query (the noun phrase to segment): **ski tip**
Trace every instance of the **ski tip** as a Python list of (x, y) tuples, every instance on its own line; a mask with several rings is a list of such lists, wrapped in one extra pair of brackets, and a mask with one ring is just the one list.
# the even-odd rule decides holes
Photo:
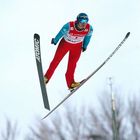
[(35, 33), (34, 36), (34, 38), (40, 38), (39, 34)]
[(130, 32), (128, 32), (125, 37), (126, 38), (128, 38), (130, 34)]

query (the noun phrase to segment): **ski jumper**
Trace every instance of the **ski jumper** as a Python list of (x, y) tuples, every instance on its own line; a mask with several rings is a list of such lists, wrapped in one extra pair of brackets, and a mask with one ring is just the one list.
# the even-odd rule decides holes
[(60, 31), (59, 32), (54, 39), (56, 43), (58, 42), (60, 38), (62, 38), (59, 44), (54, 57), (46, 73), (45, 72), (45, 77), (49, 79), (48, 80), (51, 78), (56, 68), (62, 59), (66, 54), (68, 51), (69, 53), (69, 55), (67, 69), (65, 76), (66, 78), (67, 85), (69, 88), (71, 84), (75, 81), (74, 78), (74, 74), (77, 62), (79, 60), (81, 52), (82, 47), (86, 49), (92, 35), (92, 30), (93, 32), (92, 26), (89, 24), (87, 24), (85, 29), (81, 31), (76, 30), (75, 25), (75, 20), (64, 25)]

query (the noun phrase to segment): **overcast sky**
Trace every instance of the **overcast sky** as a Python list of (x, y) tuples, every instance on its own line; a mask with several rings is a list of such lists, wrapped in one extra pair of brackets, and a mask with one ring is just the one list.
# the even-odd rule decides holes
[[(110, 0), (106, 1), (100, 0), (96, 1), (80, 0), (50, 0), (10, 0), (12, 1), (4, 0), (0, 0), (0, 46), (1, 50), (0, 59), (0, 117), (9, 116), (14, 119), (27, 121), (27, 123), (37, 114), (43, 117), (47, 112), (43, 106), (41, 93), (38, 78), (34, 54), (33, 39), (33, 33), (39, 33), (41, 37), (41, 46), (43, 66), (43, 71), (45, 73), (53, 57), (57, 46), (50, 45), (51, 38), (55, 37), (55, 36), (63, 25), (69, 21), (75, 20), (77, 15), (81, 12), (86, 12), (89, 16), (89, 22), (94, 28), (93, 36), (86, 52), (82, 53), (81, 58), (78, 63), (75, 75), (77, 81), (82, 79), (95, 70), (108, 56), (123, 39), (127, 32), (132, 32), (129, 38), (122, 47), (104, 67), (77, 92), (75, 96), (72, 97), (71, 101), (83, 101), (83, 97), (88, 100), (95, 93), (106, 86), (107, 78), (111, 76), (115, 79), (115, 83), (127, 90), (140, 90), (140, 41), (139, 43), (140, 20), (139, 16), (140, 10), (140, 0), (120, 0), (114, 1)], [(48, 94), (51, 106), (54, 107), (61, 99), (65, 97), (68, 93), (65, 80), (65, 73), (67, 65), (67, 55), (62, 61), (58, 67), (48, 86)]]

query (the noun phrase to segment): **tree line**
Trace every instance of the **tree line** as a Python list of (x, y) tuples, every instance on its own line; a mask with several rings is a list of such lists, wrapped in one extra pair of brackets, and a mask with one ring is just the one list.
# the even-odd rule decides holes
[[(98, 95), (99, 108), (96, 108), (92, 106), (87, 108), (87, 107), (76, 108), (70, 107), (70, 105), (65, 106), (65, 110), (62, 115), (57, 109), (54, 116), (50, 117), (45, 120), (36, 119), (36, 124), (29, 126), (29, 132), (23, 138), (23, 140), (113, 140), (112, 119), (112, 111), (111, 109), (112, 107), (110, 95), (107, 91), (105, 91)], [(140, 110), (139, 108), (140, 104), (140, 100), (139, 102), (140, 97), (139, 94), (130, 94), (125, 101), (120, 91), (116, 91), (115, 97), (116, 113), (116, 122), (117, 140), (140, 140)], [(5, 118), (5, 126), (0, 128), (0, 139), (3, 140), (18, 140), (18, 138), (22, 130), (21, 130), (19, 124), (18, 126), (18, 122), (12, 122), (9, 118)]]

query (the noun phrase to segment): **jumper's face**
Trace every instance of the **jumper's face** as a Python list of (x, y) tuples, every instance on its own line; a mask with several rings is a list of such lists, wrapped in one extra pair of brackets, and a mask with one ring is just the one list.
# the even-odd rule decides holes
[(81, 29), (85, 29), (87, 24), (87, 22), (82, 22), (84, 23), (80, 22), (78, 24), (78, 28)]

